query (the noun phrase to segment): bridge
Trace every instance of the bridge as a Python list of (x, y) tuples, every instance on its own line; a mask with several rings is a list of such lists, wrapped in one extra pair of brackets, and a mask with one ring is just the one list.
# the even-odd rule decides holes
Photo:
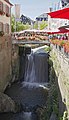
[(44, 40), (40, 41), (34, 40), (12, 40), (12, 44), (20, 45), (23, 44), (21, 45), (30, 44), (41, 44), (46, 45), (50, 45), (50, 42), (47, 40), (42, 41)]

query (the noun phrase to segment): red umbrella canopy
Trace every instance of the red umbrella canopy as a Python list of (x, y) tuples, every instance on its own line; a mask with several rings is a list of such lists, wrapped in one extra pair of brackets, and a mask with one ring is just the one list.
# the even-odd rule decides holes
[(50, 14), (51, 18), (58, 18), (65, 19), (69, 19), (69, 7), (67, 8), (66, 8), (52, 12), (48, 13), (49, 16)]
[(53, 31), (52, 32), (50, 31), (46, 33), (50, 34), (54, 34), (65, 33), (69, 33), (69, 29), (63, 28), (58, 28), (58, 31)]

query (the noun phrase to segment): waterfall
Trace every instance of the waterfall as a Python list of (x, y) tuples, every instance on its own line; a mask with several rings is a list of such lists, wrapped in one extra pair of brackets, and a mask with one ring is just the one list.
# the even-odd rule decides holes
[(29, 55), (27, 55), (26, 62), (25, 71), (24, 82), (35, 83), (43, 83), (48, 82), (48, 54), (46, 53), (33, 53)]
[(23, 110), (15, 114), (13, 113), (7, 113), (7, 114), (5, 113), (1, 115), (0, 116), (1, 120), (7, 119), (8, 120), (37, 120), (38, 118), (37, 111), (39, 114), (38, 108), (43, 109), (46, 104), (46, 102), (48, 95), (49, 88), (48, 87), (48, 53), (44, 52), (43, 49), (38, 50), (40, 51), (36, 50), (30, 54), (26, 55), (27, 56), (23, 55), (23, 51), (20, 57), (20, 75), (21, 75), (20, 77), (21, 81), (15, 82), (15, 83), (11, 85), (11, 87), (6, 90), (5, 93), (9, 96), (17, 103), (20, 105), (21, 105), (21, 110)]
[(25, 73), (25, 77), (24, 78), (25, 82), (31, 82), (31, 83), (35, 81), (36, 78), (35, 73), (35, 69), (34, 58), (33, 54), (29, 54), (31, 55), (27, 55), (26, 66)]
[(23, 120), (31, 120), (32, 116), (31, 117), (31, 112), (24, 112), (23, 116)]

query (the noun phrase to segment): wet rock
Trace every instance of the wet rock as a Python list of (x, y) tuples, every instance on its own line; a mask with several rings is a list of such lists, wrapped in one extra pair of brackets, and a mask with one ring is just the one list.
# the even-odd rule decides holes
[(37, 105), (33, 107), (33, 112), (37, 112), (39, 109), (44, 108), (39, 105)]
[(14, 102), (10, 97), (3, 93), (0, 93), (0, 113), (7, 112), (12, 112), (16, 113), (17, 112), (21, 110), (19, 109), (21, 109), (19, 104)]
[(41, 107), (37, 108), (36, 112), (38, 119), (39, 120), (46, 120), (46, 115), (45, 117), (46, 111), (46, 106)]
[(24, 111), (23, 107), (24, 106), (20, 103), (15, 102), (15, 109), (14, 113), (20, 112)]

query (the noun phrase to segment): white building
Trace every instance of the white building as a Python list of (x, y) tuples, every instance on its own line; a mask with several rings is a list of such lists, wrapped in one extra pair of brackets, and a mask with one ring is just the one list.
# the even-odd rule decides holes
[[(48, 29), (52, 30), (50, 29), (54, 30), (60, 27), (61, 26), (68, 25), (69, 24), (69, 20), (65, 19), (55, 18), (51, 18), (49, 15), (48, 18)], [(62, 9), (63, 8), (62, 3), (60, 0), (59, 4), (60, 2), (59, 7), (59, 9)], [(64, 8), (65, 7), (69, 7), (68, 4), (65, 4)], [(50, 12), (52, 12), (51, 10)]]
[[(36, 17), (36, 22), (38, 25), (38, 29), (40, 29), (40, 24), (44, 21), (47, 25), (48, 23), (48, 14), (46, 13), (41, 14), (40, 16)], [(47, 27), (46, 28), (47, 30)]]

